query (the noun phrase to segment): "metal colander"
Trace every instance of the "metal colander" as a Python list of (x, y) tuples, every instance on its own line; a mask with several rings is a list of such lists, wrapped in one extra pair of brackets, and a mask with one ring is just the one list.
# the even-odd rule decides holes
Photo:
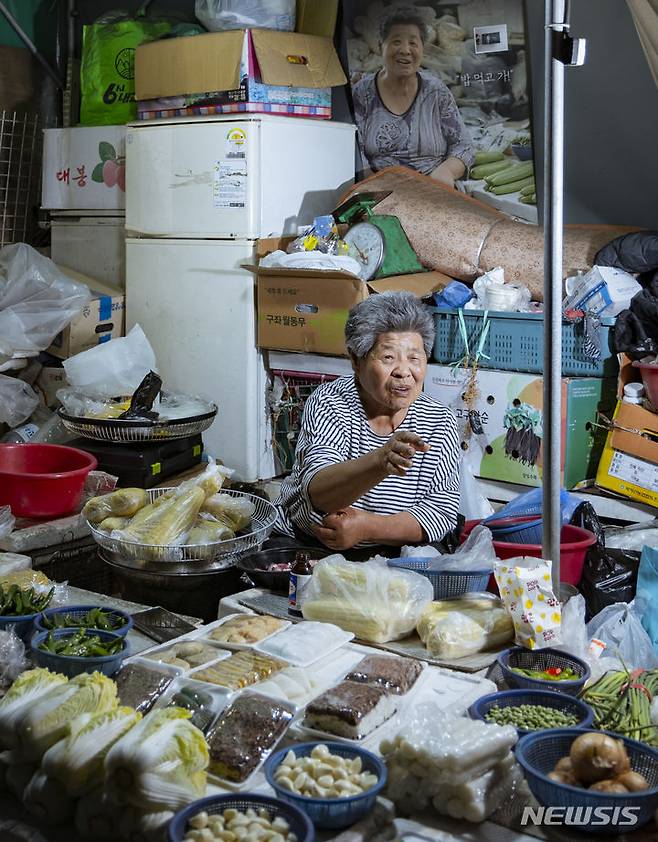
[(202, 433), (210, 427), (218, 411), (217, 406), (212, 404), (209, 412), (197, 416), (172, 420), (158, 420), (151, 422), (140, 420), (99, 419), (68, 415), (62, 408), (58, 413), (66, 429), (76, 436), (120, 444), (125, 443), (153, 442), (186, 438)]
[[(267, 500), (255, 495), (223, 488), (221, 494), (248, 499), (255, 507), (249, 531), (238, 535), (232, 539), (204, 544), (174, 545), (149, 545), (112, 538), (88, 522), (92, 536), (101, 547), (119, 557), (146, 563), (172, 563), (217, 561), (220, 559), (228, 561), (245, 553), (259, 548), (271, 533), (277, 518), (277, 512), (275, 506)], [(161, 495), (177, 489), (167, 488), (157, 488), (148, 491), (151, 503)]]

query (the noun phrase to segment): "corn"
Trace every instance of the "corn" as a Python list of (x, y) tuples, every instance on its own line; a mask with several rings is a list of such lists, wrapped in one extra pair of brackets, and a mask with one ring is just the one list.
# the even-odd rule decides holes
[(510, 164), (506, 161), (498, 160), (497, 161), (476, 166), (470, 171), (469, 177), (473, 179), (479, 180), (509, 168)]
[(107, 517), (98, 525), (98, 529), (104, 532), (110, 533), (114, 530), (120, 530), (125, 528), (129, 524), (131, 519), (127, 517)]
[(171, 498), (158, 507), (157, 514), (146, 522), (135, 525), (134, 520), (122, 534), (125, 539), (148, 545), (165, 546), (174, 544), (181, 535), (189, 531), (198, 515), (201, 506), (205, 498), (204, 491), (197, 487)]
[(518, 181), (510, 182), (500, 185), (487, 187), (488, 191), (496, 195), (501, 195), (516, 192), (535, 183), (533, 177), (529, 177)]
[[(368, 589), (369, 581), (368, 571), (363, 571), (357, 563), (348, 567), (328, 565), (319, 565), (314, 572), (314, 578), (318, 583), (320, 593), (324, 596), (340, 596), (347, 588), (359, 591)], [(397, 576), (390, 570), (385, 585), (388, 598), (405, 600), (409, 599), (409, 580), (403, 576)]]
[(533, 180), (532, 184), (527, 186), (527, 187), (522, 188), (520, 192), (521, 196), (531, 195), (535, 193), (535, 186), (534, 177)]
[(347, 631), (352, 632), (357, 638), (374, 642), (387, 642), (390, 638), (390, 619), (383, 607), (378, 615), (376, 606), (371, 608), (354, 603), (350, 603), (337, 599), (326, 599), (308, 600), (303, 603), (303, 613), (304, 619), (332, 623)]
[(190, 531), (186, 541), (187, 544), (205, 544), (218, 541), (231, 539), (235, 537), (235, 533), (224, 523), (205, 520), (201, 520), (196, 522)]
[(492, 187), (500, 186), (508, 183), (518, 181), (534, 175), (534, 163), (530, 161), (515, 165), (492, 175), (486, 178), (487, 183)]
[(488, 164), (490, 163), (503, 161), (505, 157), (503, 153), (494, 151), (477, 151), (475, 154), (475, 166)]
[(126, 488), (104, 495), (92, 498), (87, 502), (82, 511), (83, 516), (92, 524), (96, 524), (109, 517), (130, 517), (134, 515), (148, 503), (148, 495), (145, 490), (136, 488)]

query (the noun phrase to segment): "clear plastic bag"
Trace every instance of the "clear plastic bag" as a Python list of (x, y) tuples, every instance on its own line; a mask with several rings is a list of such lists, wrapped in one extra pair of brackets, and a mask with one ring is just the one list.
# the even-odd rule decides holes
[(473, 466), (480, 463), (483, 448), (472, 438), (469, 448), (464, 454), (461, 460), (460, 467), (460, 513), (468, 520), (482, 520), (493, 514), (494, 510), (492, 505), (482, 492), (475, 478)]
[(87, 396), (105, 398), (131, 396), (149, 372), (157, 370), (155, 354), (140, 325), (135, 325), (127, 336), (111, 340), (74, 356), (64, 362), (64, 367), (69, 384)]
[(503, 646), (512, 642), (514, 631), (512, 620), (499, 599), (484, 595), (480, 598), (472, 598), (470, 594), (467, 598), (445, 600), (435, 602), (425, 608), (417, 625), (417, 632), (432, 657), (456, 659), (468, 656), (485, 650)]
[(639, 568), (637, 586), (637, 599), (647, 605), (642, 617), (642, 624), (652, 642), (654, 649), (658, 654), (658, 548), (645, 546), (642, 552)]
[(296, 5), (295, 0), (195, 0), (195, 14), (198, 20), (210, 31), (219, 31), (248, 28), (256, 28), (294, 31), (296, 19)]
[(9, 506), (0, 506), (0, 539), (4, 538), (10, 534), (13, 530), (15, 525), (15, 519)]
[(496, 560), (496, 554), (493, 544), (492, 534), (486, 526), (478, 525), (472, 531), (465, 542), (452, 554), (446, 554), (438, 557), (430, 563), (430, 570), (443, 571), (459, 571), (486, 570), (493, 571)]
[(333, 555), (322, 560), (316, 565), (307, 590), (302, 610), (305, 619), (333, 623), (365, 640), (381, 643), (402, 638), (412, 633), (423, 610), (433, 599), (433, 588), (428, 579), (414, 572), (389, 568), (384, 560), (373, 560), (363, 563), (348, 562), (342, 555)]
[(6, 423), (12, 428), (17, 426), (27, 419), (39, 404), (39, 398), (30, 385), (19, 379), (0, 374), (0, 423)]
[[(504, 517), (515, 517), (535, 515), (541, 518), (542, 514), (543, 488), (536, 488), (517, 496), (487, 519), (492, 521)], [(577, 506), (582, 502), (581, 498), (561, 488), (560, 495), (561, 514), (563, 523), (569, 523)]]
[(647, 605), (637, 598), (631, 604), (622, 603), (607, 606), (587, 624), (587, 634), (590, 640), (594, 638), (606, 644), (605, 656), (620, 659), (627, 670), (658, 668), (658, 656), (653, 647), (651, 640), (642, 625), (641, 620)]
[(0, 688), (8, 687), (26, 668), (25, 649), (24, 643), (17, 635), (12, 627), (8, 631), (4, 630), (0, 630)]
[(15, 356), (33, 356), (49, 347), (54, 339), (82, 310), (91, 297), (88, 287), (69, 278), (49, 259), (24, 243), (17, 243), (0, 250), (0, 362)]

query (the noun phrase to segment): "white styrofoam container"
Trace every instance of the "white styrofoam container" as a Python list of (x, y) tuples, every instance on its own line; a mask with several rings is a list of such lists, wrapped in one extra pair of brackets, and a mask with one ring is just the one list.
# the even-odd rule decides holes
[(52, 129), (44, 130), (42, 188), (42, 208), (54, 210), (121, 210), (125, 208), (125, 145), (126, 131), (124, 126), (101, 126)]
[(125, 228), (123, 215), (112, 216), (70, 215), (70, 211), (68, 215), (53, 215), (51, 222), (51, 257), (54, 262), (111, 285), (121, 290), (125, 290)]

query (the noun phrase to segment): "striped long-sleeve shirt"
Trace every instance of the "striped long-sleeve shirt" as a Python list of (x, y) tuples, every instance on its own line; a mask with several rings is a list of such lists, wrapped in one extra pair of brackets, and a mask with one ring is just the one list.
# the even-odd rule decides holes
[[(456, 526), (459, 503), (459, 476), (460, 448), (456, 421), (451, 411), (422, 392), (409, 409), (398, 429), (414, 432), (432, 446), (427, 453), (415, 453), (411, 467), (404, 476), (390, 475), (352, 504), (356, 508), (383, 515), (408, 512), (420, 522), (428, 541), (439, 541)], [(311, 395), (305, 404), (292, 473), (283, 482), (277, 503), (279, 508), (279, 531), (293, 536), (293, 526), (312, 536), (312, 526), (322, 522), (323, 513), (314, 509), (309, 498), (309, 485), (314, 476), (324, 467), (362, 456), (383, 445), (389, 437), (377, 435), (370, 427), (353, 376), (348, 376), (321, 386)]]

